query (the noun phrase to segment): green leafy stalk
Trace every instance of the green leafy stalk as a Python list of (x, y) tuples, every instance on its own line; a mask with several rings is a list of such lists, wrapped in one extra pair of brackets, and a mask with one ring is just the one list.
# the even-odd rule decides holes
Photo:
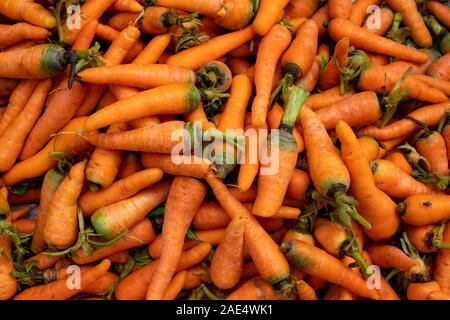
[(361, 73), (364, 70), (368, 67), (368, 57), (363, 51), (359, 50), (350, 50), (347, 60), (347, 64), (345, 67), (341, 66), (336, 56), (335, 58), (335, 62), (340, 72), (340, 88), (341, 94), (345, 94), (348, 90), (350, 82), (357, 78)]
[(307, 99), (310, 93), (299, 87), (293, 85), (283, 89), (283, 95), (285, 96), (286, 102), (285, 110), (282, 118), (281, 123), (286, 126), (293, 127), (297, 119), (297, 117)]
[(404, 27), (400, 28), (403, 19), (403, 15), (399, 12), (396, 12), (394, 16), (393, 22), (390, 30), (387, 32), (386, 37), (390, 39), (399, 43), (404, 44), (406, 41), (406, 39), (409, 35), (409, 29), (408, 27)]

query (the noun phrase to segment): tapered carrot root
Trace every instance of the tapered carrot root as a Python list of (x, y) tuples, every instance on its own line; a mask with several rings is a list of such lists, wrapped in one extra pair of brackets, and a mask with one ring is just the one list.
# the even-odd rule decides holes
[(398, 208), (404, 222), (416, 226), (422, 226), (430, 224), (442, 222), (449, 218), (450, 214), (450, 195), (414, 195), (407, 198), (403, 203), (399, 204)]
[(141, 157), (142, 163), (145, 168), (160, 168), (163, 172), (174, 175), (180, 175), (193, 177), (201, 179), (205, 177), (210, 170), (212, 165), (209, 160), (193, 156), (177, 156), (160, 154), (148, 153), (143, 153)]
[(396, 268), (404, 272), (409, 272), (416, 273), (420, 272), (420, 266), (417, 261), (409, 257), (402, 251), (396, 247), (390, 245), (380, 244), (374, 244), (368, 245), (367, 250), (373, 262), (377, 265), (383, 268)]

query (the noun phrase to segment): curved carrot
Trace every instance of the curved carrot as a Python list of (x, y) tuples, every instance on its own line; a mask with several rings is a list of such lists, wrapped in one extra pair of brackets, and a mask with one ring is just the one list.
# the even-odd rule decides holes
[(403, 251), (396, 247), (391, 245), (375, 243), (371, 243), (366, 249), (370, 255), (373, 262), (374, 263), (382, 268), (395, 268), (401, 271), (406, 272), (410, 272), (415, 273), (420, 272), (420, 266), (417, 261), (413, 259), (406, 255)]
[(349, 20), (358, 26), (361, 26), (363, 23), (365, 18), (368, 14), (369, 13), (368, 9), (369, 7), (378, 5), (381, 1), (379, 0), (356, 0), (351, 7), (351, 12), (349, 17), (348, 18)]
[(258, 11), (252, 25), (257, 35), (263, 36), (266, 35), (269, 31), (276, 23), (279, 19), (282, 13), (284, 8), (286, 7), (289, 2), (288, 0), (261, 0)]
[(194, 1), (174, 0), (157, 0), (156, 4), (160, 6), (169, 8), (173, 8), (190, 12), (198, 12), (204, 14), (208, 16), (215, 17), (219, 11), (223, 6), (223, 1), (219, 0), (198, 0)]
[(135, 12), (140, 13), (143, 9), (142, 5), (137, 1), (135, 0), (118, 0), (113, 3), (112, 8), (115, 10), (120, 11)]
[(410, 283), (408, 286), (406, 294), (408, 300), (426, 300), (432, 292), (440, 291), (440, 287), (438, 283), (434, 281), (427, 281), (429, 282), (424, 282)]
[(128, 199), (122, 200), (96, 210), (91, 217), (91, 222), (97, 233), (108, 239), (113, 238), (130, 229), (145, 218), (148, 213), (162, 203), (167, 197), (170, 187), (170, 183), (162, 183), (155, 186), (143, 190)]
[(336, 41), (345, 37), (348, 37), (351, 45), (361, 49), (370, 51), (376, 53), (388, 55), (412, 62), (423, 63), (428, 60), (426, 53), (410, 48), (388, 39), (371, 33), (355, 25), (351, 22), (343, 19), (338, 18), (330, 21), (328, 28), (329, 35)]
[(414, 195), (409, 197), (403, 202), (399, 204), (398, 209), (405, 223), (415, 226), (422, 226), (430, 224), (437, 223), (444, 221), (450, 216), (450, 195)]
[(229, 294), (226, 298), (226, 300), (282, 300), (282, 297), (276, 293), (271, 284), (262, 279), (262, 278), (258, 276), (249, 280), (243, 284), (238, 288)]
[(0, 49), (4, 49), (13, 45), (21, 42), (25, 40), (43, 40), (47, 38), (48, 34), (48, 30), (44, 28), (34, 26), (24, 22), (11, 25), (6, 25), (0, 24)]
[(21, 218), (23, 219), (19, 219), (12, 222), (12, 225), (13, 229), (20, 233), (25, 234), (30, 234), (34, 233), (36, 223), (35, 219), (31, 219)]
[(305, 1), (299, 0), (292, 0), (287, 6), (285, 10), (286, 16), (290, 17), (292, 19), (302, 17), (308, 18), (312, 16), (317, 9), (320, 3), (320, 1), (314, 0)]
[(450, 81), (450, 74), (449, 70), (450, 60), (450, 53), (448, 53), (442, 56), (430, 65), (426, 72), (426, 73), (434, 78), (439, 79), (446, 81)]
[(428, 76), (419, 74), (415, 75), (412, 75), (413, 78), (418, 80), (426, 84), (431, 87), (439, 90), (443, 92), (446, 96), (450, 96), (450, 83), (447, 81), (445, 81)]
[(436, 131), (430, 133), (423, 136), (417, 140), (415, 146), (417, 151), (424, 157), (429, 161), (431, 172), (437, 172), (445, 176), (449, 174), (449, 169), (445, 141), (441, 134)]
[(53, 29), (56, 25), (56, 21), (54, 17), (43, 7), (40, 4), (36, 3), (32, 0), (19, 0), (15, 1), (5, 0), (0, 5), (0, 13), (5, 16), (11, 19), (16, 20), (23, 20), (40, 27), (48, 29)]

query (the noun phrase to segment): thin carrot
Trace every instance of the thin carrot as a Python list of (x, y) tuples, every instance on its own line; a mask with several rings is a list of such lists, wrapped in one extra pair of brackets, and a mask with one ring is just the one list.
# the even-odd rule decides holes
[(182, 289), (183, 289), (186, 279), (187, 275), (187, 271), (181, 271), (174, 276), (167, 287), (167, 288), (161, 300), (174, 300)]
[(86, 166), (86, 162), (81, 162), (71, 167), (69, 174), (61, 183), (58, 187), (49, 205), (43, 232), (44, 239), (47, 244), (59, 249), (64, 249), (70, 246), (76, 241), (78, 228), (77, 209), (77, 201), (82, 189), (84, 181), (84, 171)]
[(414, 195), (409, 197), (403, 202), (398, 205), (398, 209), (404, 222), (414, 226), (422, 226), (430, 224), (442, 222), (449, 218), (450, 210), (450, 195)]
[(167, 173), (174, 175), (179, 175), (201, 179), (205, 177), (207, 172), (211, 170), (212, 165), (210, 161), (206, 159), (193, 156), (176, 156), (165, 154), (161, 154), (143, 153), (141, 157), (142, 163), (145, 168), (158, 168)]
[(249, 280), (243, 284), (238, 288), (229, 294), (226, 298), (226, 300), (282, 300), (282, 296), (277, 294), (270, 283), (269, 283), (264, 280), (259, 276), (258, 276)]
[(147, 293), (147, 299), (150, 300), (160, 299), (163, 295), (174, 273), (181, 255), (184, 238), (194, 215), (206, 194), (206, 187), (200, 182), (192, 178), (183, 177), (177, 176), (173, 182), (167, 199), (164, 217), (164, 222), (162, 234), (162, 245), (160, 262), (155, 271), (155, 275), (150, 282)]
[(360, 296), (376, 300), (379, 299), (379, 294), (374, 290), (368, 288), (364, 280), (337, 259), (324, 251), (305, 242), (296, 240), (293, 240), (286, 243), (283, 243), (281, 247), (291, 263), (305, 272), (312, 275), (321, 277), (323, 279), (333, 283), (337, 284), (346, 288)]
[(36, 88), (23, 110), (9, 125), (0, 137), (1, 150), (2, 150), (0, 158), (0, 171), (6, 171), (13, 167), (27, 136), (35, 124), (44, 106), (45, 100), (51, 87), (51, 80), (43, 80)]
[(14, 269), (12, 262), (11, 246), (11, 242), (10, 238), (6, 235), (0, 235), (0, 250), (3, 252), (0, 256), (0, 300), (7, 300), (12, 298), (15, 294), (17, 290), (17, 282), (15, 278), (10, 274)]
[(296, 282), (296, 288), (299, 299), (300, 300), (318, 300), (318, 298), (314, 289), (310, 286), (303, 280), (300, 280)]
[(273, 84), (273, 80), (278, 61), (283, 53), (288, 47), (292, 38), (288, 29), (280, 24), (275, 24), (270, 30), (262, 39), (257, 55), (255, 67), (255, 78), (256, 96), (253, 102), (252, 109), (252, 124), (261, 128), (266, 121), (267, 114), (269, 107), (271, 93)]
[(441, 289), (438, 283), (434, 281), (428, 281), (424, 282), (420, 282), (410, 283), (408, 286), (406, 294), (407, 294), (407, 299), (410, 300), (426, 300), (432, 292), (440, 291)]
[(370, 51), (376, 53), (388, 55), (412, 62), (422, 63), (427, 61), (427, 54), (412, 48), (407, 47), (391, 40), (371, 33), (355, 25), (351, 22), (343, 19), (338, 18), (330, 21), (328, 28), (329, 35), (336, 41), (348, 36), (351, 45), (361, 49)]
[(111, 264), (109, 260), (105, 259), (97, 266), (81, 274), (80, 284), (79, 288), (75, 287), (67, 286), (67, 279), (58, 280), (45, 285), (35, 286), (27, 289), (23, 291), (14, 298), (16, 300), (38, 300), (42, 299), (49, 300), (67, 300), (79, 292), (87, 288), (106, 274)]
[(133, 227), (127, 234), (126, 236), (115, 243), (109, 246), (100, 247), (96, 249), (92, 252), (88, 252), (81, 249), (77, 250), (74, 254), (73, 259), (77, 264), (81, 265), (90, 263), (104, 258), (121, 251), (137, 247), (142, 246), (149, 243), (154, 239), (155, 235), (151, 222), (147, 219), (144, 219)]
[(24, 261), (25, 264), (33, 264), (33, 266), (40, 270), (44, 270), (48, 269), (52, 267), (59, 261), (61, 261), (62, 257), (60, 256), (50, 256), (47, 254), (43, 253), (39, 253), (31, 257)]
[[(400, 300), (399, 296), (386, 279), (381, 274), (380, 277), (380, 286), (377, 290), (381, 298), (381, 300)], [(373, 265), (372, 259), (367, 251), (363, 251), (362, 253), (367, 263), (367, 265)]]
[[(145, 218), (148, 213), (162, 203), (167, 197), (170, 187), (170, 183), (162, 183), (155, 186), (143, 190), (128, 199), (122, 200), (96, 210), (91, 217), (91, 222), (97, 233), (108, 239), (113, 238), (130, 229)], [(122, 214), (127, 211), (126, 215)]]
[(25, 40), (43, 40), (47, 38), (48, 34), (48, 30), (44, 28), (34, 26), (24, 22), (11, 25), (6, 25), (0, 24), (0, 49), (4, 49), (8, 47), (21, 42)]
[(213, 201), (205, 201), (199, 208), (194, 216), (192, 223), (195, 229), (204, 230), (208, 230), (218, 228), (222, 228), (227, 226), (231, 220), (224, 210), (217, 202)]
[[(382, 141), (394, 139), (410, 134), (420, 127), (412, 120), (405, 118), (387, 125), (381, 129), (375, 126), (370, 126), (363, 128), (357, 132), (359, 136), (364, 135), (368, 135)], [(444, 101), (443, 103), (435, 104), (422, 107), (410, 113), (409, 116), (426, 124), (430, 127), (437, 125), (442, 117), (450, 108), (450, 103)]]
[(130, 255), (128, 251), (126, 250), (124, 250), (111, 255), (107, 258), (113, 263), (126, 263), (130, 257)]
[(425, 5), (426, 9), (448, 28), (450, 28), (450, 10), (448, 6), (437, 1), (426, 1)]
[(427, 132), (418, 139), (415, 144), (415, 148), (422, 156), (426, 158), (430, 166), (430, 170), (433, 172), (437, 172), (445, 176), (449, 174), (449, 169), (445, 141), (441, 134), (436, 131), (430, 131), (432, 132)]
[(32, 210), (32, 207), (30, 206), (27, 206), (11, 211), (5, 219), (5, 221), (7, 221), (11, 222), (19, 219), (24, 217), (25, 216)]
[(216, 60), (221, 57), (227, 54), (228, 52), (252, 39), (255, 34), (251, 25), (241, 30), (225, 34), (214, 38), (197, 46), (184, 50), (172, 56), (167, 60), (167, 64), (182, 66), (195, 70), (210, 61)]
[(250, 79), (246, 73), (250, 67), (251, 66), (249, 62), (244, 58), (231, 57), (227, 60), (227, 64), (232, 72), (233, 76), (244, 74)]
[[(85, 295), (98, 296), (107, 295), (114, 285), (119, 279), (118, 275), (112, 272), (108, 271), (105, 275), (99, 278), (93, 283), (89, 286), (83, 289), (80, 293)], [(113, 262), (112, 260), (111, 263)]]
[(85, 216), (90, 216), (98, 209), (106, 207), (116, 202), (129, 198), (144, 188), (147, 187), (161, 179), (163, 175), (162, 171), (158, 169), (147, 169), (135, 173), (131, 175), (116, 181), (110, 187), (97, 191), (88, 191), (82, 194), (79, 200), (80, 208)]
[(328, 4), (325, 4), (325, 5), (318, 9), (311, 17), (311, 19), (315, 20), (317, 23), (319, 27), (319, 37), (323, 37), (326, 33), (326, 28), (330, 19), (328, 9)]
[(31, 219), (21, 218), (23, 219), (19, 219), (12, 222), (13, 229), (20, 233), (25, 234), (31, 234), (34, 232), (36, 223), (35, 219)]
[(190, 12), (198, 12), (203, 14), (207, 16), (215, 17), (219, 11), (223, 6), (223, 1), (219, 0), (208, 1), (202, 0), (193, 1), (175, 0), (157, 0), (156, 4), (160, 6), (169, 8), (173, 8)]
[(429, 76), (418, 74), (417, 75), (413, 75), (412, 77), (424, 83), (433, 88), (435, 88), (443, 92), (446, 96), (450, 96), (450, 85), (449, 81), (446, 81), (434, 78)]
[(198, 287), (203, 283), (208, 281), (208, 270), (206, 270), (206, 268), (201, 265), (197, 265), (186, 270), (187, 273), (185, 282), (183, 288), (185, 290), (193, 289)]
[(143, 9), (142, 5), (137, 1), (135, 0), (116, 0), (118, 1), (114, 2), (111, 8), (115, 10), (120, 11), (135, 12), (140, 13)]
[(0, 13), (5, 16), (11, 19), (16, 20), (23, 20), (40, 27), (48, 29), (53, 29), (56, 25), (56, 21), (54, 17), (43, 7), (40, 4), (36, 3), (32, 0), (19, 0), (15, 1), (3, 1), (0, 5)]
[(358, 140), (361, 150), (363, 154), (368, 161), (372, 161), (378, 159), (380, 151), (380, 146), (377, 140), (369, 136), (361, 136)]
[(436, 193), (432, 188), (421, 183), (408, 174), (404, 172), (391, 161), (379, 159), (371, 162), (371, 166), (376, 186), (391, 196), (401, 199), (405, 199), (412, 195), (421, 194), (432, 194)]
[(219, 245), (211, 262), (211, 266), (210, 271), (211, 275), (211, 279), (215, 286), (222, 289), (229, 289), (233, 287), (237, 284), (241, 277), (244, 258), (243, 256), (244, 244), (244, 240), (243, 236), (245, 225), (243, 217), (236, 216), (227, 227), (224, 239)]
[(265, 36), (269, 31), (277, 22), (285, 7), (288, 5), (289, 1), (287, 0), (261, 0), (258, 11), (256, 16), (253, 22), (253, 27), (256, 33), (261, 36)]

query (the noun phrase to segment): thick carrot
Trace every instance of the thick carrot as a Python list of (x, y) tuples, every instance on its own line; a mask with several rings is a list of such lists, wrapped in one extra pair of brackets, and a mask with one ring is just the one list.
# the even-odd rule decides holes
[(5, 16), (11, 19), (16, 20), (23, 20), (40, 27), (48, 29), (53, 29), (56, 25), (56, 21), (54, 17), (43, 7), (40, 4), (36, 3), (32, 0), (5, 0), (0, 3), (0, 13)]
[(132, 196), (142, 189), (160, 180), (164, 173), (158, 169), (147, 169), (135, 173), (122, 179), (118, 180), (108, 187), (99, 191), (88, 191), (82, 194), (79, 200), (80, 208), (85, 216), (89, 216), (98, 209), (111, 205), (115, 202), (123, 200)]
[(432, 188), (421, 183), (408, 174), (404, 172), (391, 161), (379, 159), (371, 162), (371, 166), (376, 186), (389, 195), (396, 198), (405, 199), (412, 195), (423, 194), (432, 194), (436, 193)]
[(291, 263), (305, 272), (311, 275), (318, 276), (323, 279), (332, 283), (337, 284), (351, 291), (360, 296), (372, 299), (379, 299), (379, 294), (374, 290), (368, 288), (365, 281), (352, 271), (343, 263), (323, 250), (313, 246), (305, 242), (296, 240), (293, 240), (286, 243), (283, 243), (281, 247)]
[[(339, 85), (340, 81), (340, 73), (337, 62), (341, 67), (345, 67), (347, 64), (347, 58), (350, 45), (349, 38), (343, 37), (337, 41), (334, 51), (333, 56), (327, 64), (320, 77), (319, 84), (319, 90), (327, 90)], [(317, 108), (310, 107), (314, 110)], [(332, 93), (333, 91), (329, 92)], [(339, 92), (340, 95), (340, 89)]]
[(253, 27), (256, 33), (261, 36), (265, 36), (269, 31), (278, 21), (282, 13), (284, 8), (288, 5), (289, 1), (287, 0), (261, 0), (258, 11), (256, 16), (253, 22)]
[(318, 300), (318, 298), (314, 289), (310, 286), (303, 280), (300, 280), (296, 282), (296, 288), (299, 300)]
[(162, 183), (153, 187), (145, 189), (132, 197), (114, 203), (105, 207), (100, 208), (94, 212), (91, 218), (91, 222), (97, 233), (108, 239), (113, 238), (130, 229), (145, 218), (148, 213), (162, 203), (167, 197), (170, 187), (170, 183)]
[[(90, 133), (88, 136), (89, 141), (94, 145), (106, 148), (119, 150), (140, 151), (155, 153), (162, 153), (171, 154), (173, 150), (176, 146), (185, 143), (184, 138), (190, 139), (190, 137), (178, 136), (183, 134), (186, 124), (181, 121), (170, 121), (149, 127), (145, 127), (119, 133), (111, 134), (106, 134)], [(173, 134), (179, 137), (172, 137)]]
[(337, 18), (339, 19), (334, 19), (329, 23), (328, 28), (329, 35), (336, 41), (348, 36), (351, 45), (357, 48), (370, 51), (376, 53), (388, 55), (412, 62), (423, 63), (427, 61), (427, 54), (412, 48), (407, 47), (391, 40), (371, 33), (355, 25), (351, 22), (343, 19)]
[(330, 0), (328, 3), (328, 10), (330, 18), (331, 19), (341, 18), (342, 19), (347, 19), (352, 22), (359, 26), (360, 24), (359, 25), (355, 23), (355, 21), (351, 19), (352, 5), (352, 1), (348, 0)]
[(44, 28), (34, 26), (24, 22), (11, 25), (6, 25), (0, 24), (0, 49), (4, 49), (8, 47), (21, 42), (25, 40), (43, 40), (47, 38), (48, 34), (48, 30)]
[(44, 106), (45, 100), (51, 87), (51, 80), (48, 79), (41, 82), (37, 87), (22, 111), (9, 125), (0, 137), (1, 152), (0, 161), (0, 171), (4, 172), (10, 169), (14, 164), (21, 150), (27, 136), (35, 124)]
[(241, 30), (218, 36), (206, 42), (194, 47), (182, 51), (172, 56), (167, 60), (167, 64), (172, 65), (184, 66), (193, 70), (196, 70), (206, 63), (210, 61), (216, 60), (235, 48), (249, 41), (254, 37), (255, 33), (252, 26), (249, 26)]
[(350, 193), (358, 202), (358, 209), (363, 217), (367, 219), (372, 226), (370, 230), (365, 229), (366, 234), (373, 240), (380, 240), (390, 238), (398, 229), (400, 224), (400, 220), (396, 210), (396, 205), (389, 197), (376, 186), (369, 164), (359, 148), (359, 143), (351, 128), (346, 123), (341, 121), (336, 127), (336, 132), (341, 144), (341, 156), (350, 173), (351, 180)]
[(379, 12), (375, 11), (366, 18), (364, 24), (362, 28), (369, 32), (377, 35), (382, 36), (388, 31), (392, 24), (394, 16), (394, 13), (388, 8), (382, 7)]
[(410, 272), (415, 273), (420, 272), (420, 266), (417, 261), (413, 259), (406, 255), (403, 251), (396, 247), (388, 244), (373, 243), (368, 245), (366, 249), (374, 263), (382, 268), (395, 268), (403, 272)]
[[(450, 294), (450, 276), (449, 278), (450, 270), (450, 250), (442, 248), (443, 249), (439, 249), (438, 254), (436, 259), (435, 268), (433, 274), (433, 278), (440, 286), (443, 291)], [(442, 241), (446, 242), (450, 242), (450, 224), (447, 223), (443, 234)]]
[(430, 165), (430, 170), (433, 172), (437, 172), (445, 176), (449, 174), (449, 169), (445, 141), (441, 134), (435, 130), (424, 135), (417, 140), (415, 146), (416, 150), (424, 157), (427, 159)]
[(244, 248), (244, 240), (243, 235), (245, 227), (244, 217), (236, 216), (227, 227), (224, 239), (219, 245), (211, 262), (210, 275), (211, 273), (211, 279), (215, 286), (222, 289), (229, 289), (235, 286), (239, 281), (241, 277), (244, 258), (243, 254)]
[(335, 128), (338, 122), (342, 120), (352, 127), (359, 127), (376, 122), (381, 117), (382, 113), (376, 94), (374, 92), (367, 91), (358, 93), (315, 111), (316, 114), (327, 130)]
[(348, 18), (349, 20), (358, 26), (362, 25), (366, 16), (368, 15), (370, 11), (368, 11), (369, 7), (378, 5), (381, 1), (379, 0), (357, 0), (351, 7), (351, 12), (349, 17)]
[(44, 239), (47, 244), (56, 247), (54, 248), (64, 249), (70, 246), (76, 241), (78, 228), (77, 209), (77, 200), (81, 192), (84, 182), (84, 171), (86, 166), (86, 162), (80, 162), (72, 167), (68, 175), (61, 183), (58, 187), (49, 205), (43, 234)]
[(380, 146), (377, 140), (369, 136), (362, 136), (358, 138), (358, 140), (362, 153), (368, 161), (372, 161), (378, 159), (380, 152)]
[(229, 294), (226, 298), (226, 300), (282, 300), (283, 298), (282, 296), (277, 294), (270, 283), (269, 283), (264, 280), (259, 276), (258, 276), (249, 280), (243, 284), (238, 288)]
[(450, 8), (444, 4), (441, 3), (437, 1), (426, 1), (425, 5), (426, 9), (448, 28), (450, 28)]
[[(375, 126), (368, 126), (357, 131), (358, 136), (364, 135), (368, 135), (382, 141), (398, 138), (409, 134), (420, 128), (420, 126), (410, 119), (405, 118), (387, 125), (381, 129)], [(435, 104), (422, 107), (410, 113), (409, 116), (426, 124), (430, 127), (437, 125), (444, 114), (450, 110), (450, 102), (442, 102), (444, 103)]]
[[(159, 263), (159, 259), (141, 268), (134, 271), (119, 283), (116, 288), (115, 292), (117, 300), (145, 300), (147, 289), (152, 278), (156, 268)], [(199, 263), (207, 257), (211, 250), (211, 245), (203, 242), (182, 253), (177, 267), (176, 272), (179, 272), (192, 267)]]
[[(400, 300), (399, 296), (386, 279), (381, 274), (380, 277), (380, 286), (377, 290), (381, 298), (381, 300)], [(367, 263), (368, 266), (373, 265), (372, 259), (371, 258), (367, 251), (363, 251), (362, 253)]]
[(81, 274), (79, 287), (72, 287), (67, 285), (67, 279), (62, 279), (43, 285), (31, 287), (23, 291), (14, 298), (16, 300), (38, 300), (42, 299), (47, 300), (67, 300), (76, 294), (86, 289), (106, 274), (111, 264), (109, 260), (105, 259), (99, 264), (93, 268)]
[(205, 177), (207, 172), (211, 171), (212, 164), (209, 160), (193, 156), (177, 156), (165, 154), (147, 153), (142, 153), (141, 158), (144, 168), (160, 168), (163, 172), (174, 175), (179, 175), (201, 179)]
[(426, 26), (414, 0), (388, 0), (387, 3), (393, 10), (402, 14), (404, 24), (409, 28), (411, 36), (413, 40), (418, 46), (423, 47), (430, 47), (432, 44), (432, 38), (430, 33)]
[(426, 300), (432, 292), (440, 291), (441, 289), (438, 283), (434, 281), (430, 281), (426, 282), (418, 282), (410, 283), (408, 286), (406, 294), (408, 300)]
[(414, 195), (409, 197), (403, 202), (398, 205), (398, 209), (405, 223), (415, 226), (422, 226), (430, 224), (442, 222), (449, 218), (450, 212), (450, 195)]
[(200, 101), (200, 93), (193, 84), (187, 84), (181, 83), (162, 86), (145, 91), (112, 104), (98, 111), (89, 117), (85, 125), (85, 130), (89, 131), (119, 122), (124, 121), (128, 121), (151, 115), (166, 114), (182, 114), (190, 112), (196, 109)]
[(161, 300), (175, 300), (175, 299), (179, 293), (183, 288), (186, 280), (187, 275), (187, 271), (181, 271), (174, 276), (167, 287)]
[(262, 39), (257, 55), (255, 67), (255, 78), (256, 96), (253, 102), (252, 109), (252, 124), (261, 128), (266, 121), (267, 114), (269, 107), (271, 93), (273, 85), (273, 81), (278, 61), (283, 53), (288, 47), (291, 41), (292, 37), (288, 29), (280, 24), (276, 24), (271, 29)]
[(142, 246), (149, 243), (154, 239), (155, 235), (151, 222), (147, 219), (144, 219), (133, 227), (127, 234), (124, 238), (118, 241), (112, 245), (104, 247), (100, 247), (96, 249), (92, 252), (87, 252), (82, 249), (77, 250), (73, 258), (76, 263), (81, 265), (90, 263), (104, 258), (121, 251), (137, 247)]
[(192, 224), (195, 229), (202, 230), (207, 230), (226, 227), (230, 222), (231, 220), (225, 211), (217, 202), (213, 201), (205, 201), (199, 208), (196, 213), (193, 219)]
[(147, 293), (147, 299), (150, 300), (160, 299), (163, 295), (175, 271), (181, 255), (184, 238), (195, 213), (206, 195), (206, 187), (200, 182), (192, 178), (183, 177), (177, 176), (174, 180), (170, 189), (166, 205), (162, 235), (162, 245), (160, 262), (155, 271), (155, 275), (150, 282)]
[(286, 16), (290, 17), (292, 19), (303, 17), (308, 18), (313, 15), (316, 11), (321, 1), (313, 0), (304, 1), (300, 0), (292, 0), (287, 6), (285, 10)]
[(37, 153), (51, 139), (51, 135), (57, 132), (61, 129), (72, 119), (85, 96), (86, 92), (86, 88), (82, 82), (75, 81), (71, 89), (67, 89), (67, 83), (63, 82), (54, 91), (48, 98), (48, 102), (44, 112), (31, 131), (26, 140), (20, 155), (20, 159), (23, 160), (27, 159)]
[(14, 267), (12, 263), (11, 244), (10, 238), (6, 235), (0, 235), (0, 249), (2, 253), (0, 256), (0, 300), (7, 300), (12, 298), (15, 294), (17, 290), (17, 282), (15, 278), (10, 273), (14, 271)]
[(409, 175), (411, 175), (413, 170), (411, 166), (405, 157), (401, 152), (396, 151), (396, 152), (391, 153), (385, 157), (385, 159), (391, 161), (394, 165), (405, 173)]
[(256, 220), (238, 200), (234, 198), (224, 184), (210, 172), (205, 178), (212, 189), (217, 199), (228, 215), (232, 218), (238, 215), (242, 215), (245, 220), (245, 226), (244, 237), (247, 247), (258, 270), (262, 277), (271, 283), (277, 283), (287, 278), (289, 274), (289, 265), (276, 244), (259, 224)]

